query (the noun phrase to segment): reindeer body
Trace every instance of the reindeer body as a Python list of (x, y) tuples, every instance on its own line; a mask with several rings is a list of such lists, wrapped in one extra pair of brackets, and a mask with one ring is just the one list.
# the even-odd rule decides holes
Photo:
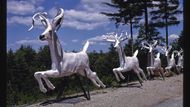
[(176, 63), (175, 60), (174, 55), (176, 51), (173, 51), (171, 55), (171, 57), (169, 57), (168, 53), (169, 53), (172, 47), (168, 47), (170, 48), (168, 50), (165, 46), (163, 49), (165, 51), (165, 55), (167, 59), (167, 66), (165, 68), (166, 73), (171, 73), (171, 69), (174, 68), (179, 74), (179, 72), (176, 67)]
[(171, 68), (174, 68), (175, 70), (176, 66), (176, 65), (174, 57), (174, 53), (173, 52), (170, 59), (169, 60), (169, 56), (166, 56), (168, 60), (168, 64), (167, 67), (165, 67), (166, 72), (171, 72)]
[[(129, 56), (128, 57), (125, 57), (125, 60), (127, 63), (126, 62), (124, 66), (125, 69), (123, 70), (130, 71), (130, 70), (133, 70), (135, 67), (139, 66), (139, 63), (138, 60), (136, 56), (129, 57)], [(128, 64), (127, 64), (128, 63)]]
[(146, 68), (147, 70), (148, 76), (149, 78), (152, 74), (152, 77), (154, 75), (154, 71), (158, 71), (160, 75), (160, 77), (161, 75), (164, 81), (163, 71), (164, 72), (163, 68), (161, 66), (160, 53), (157, 53), (156, 59), (155, 57), (154, 59), (154, 55), (153, 51), (156, 47), (157, 45), (157, 41), (153, 41), (155, 42), (152, 44), (148, 44), (147, 42), (147, 47), (143, 41), (142, 46), (142, 48), (148, 49), (149, 51), (149, 55), (151, 56), (149, 56), (151, 60), (150, 62), (150, 66), (149, 66)]
[(182, 55), (183, 51), (182, 49), (178, 52), (177, 53), (178, 58), (177, 65), (176, 66), (178, 71), (181, 72), (183, 71), (183, 60), (184, 62), (183, 57), (183, 53)]
[(160, 76), (163, 78), (164, 81), (164, 70), (161, 65), (160, 54), (161, 53), (157, 53), (157, 57), (155, 59), (154, 57), (154, 62), (153, 66), (151, 66), (147, 67), (148, 75), (152, 74), (153, 75), (154, 75), (154, 71), (158, 71)]
[[(64, 53), (63, 59), (61, 63), (60, 62), (61, 68), (60, 72), (59, 70), (60, 75), (58, 77), (70, 76), (71, 75), (75, 73), (82, 72), (84, 72), (85, 69), (89, 67), (89, 62), (87, 54), (83, 52), (80, 52), (76, 53)], [(55, 70), (59, 69), (56, 67), (51, 68), (54, 70)], [(58, 76), (54, 76), (56, 77)]]
[[(138, 53), (138, 50), (135, 51), (134, 55), (130, 57), (131, 56), (126, 56), (123, 49), (122, 50), (121, 42), (125, 40), (127, 38), (122, 38), (122, 34), (120, 37), (117, 37), (117, 33), (116, 35), (112, 36), (114, 35), (107, 35), (109, 36), (104, 39), (109, 42), (114, 42), (115, 44), (115, 46), (114, 46), (116, 49), (118, 53), (119, 57), (120, 67), (116, 68), (113, 68), (113, 72), (118, 82), (119, 81), (120, 81), (119, 75), (122, 79), (126, 79), (125, 78), (122, 73), (123, 72), (134, 71), (138, 78), (141, 84), (142, 83), (144, 78), (145, 81), (146, 79), (146, 77), (143, 71), (139, 66), (139, 62), (137, 57), (136, 57)], [(143, 79), (141, 78), (141, 74), (143, 78)]]
[(39, 37), (40, 40), (47, 40), (50, 48), (51, 59), (52, 63), (52, 70), (40, 71), (34, 73), (34, 76), (38, 82), (40, 90), (45, 93), (47, 92), (47, 90), (44, 86), (42, 82), (42, 78), (44, 80), (48, 87), (49, 88), (53, 90), (54, 89), (55, 89), (54, 85), (48, 80), (48, 77), (56, 78), (61, 77), (69, 76), (75, 74), (75, 73), (79, 73), (80, 75), (85, 76), (85, 71), (86, 73), (88, 78), (92, 81), (95, 86), (100, 87), (100, 86), (105, 87), (105, 86), (96, 74), (96, 73), (91, 70), (89, 64), (89, 60), (88, 56), (86, 52), (88, 48), (89, 44), (89, 42), (87, 41), (84, 46), (82, 51), (81, 51), (77, 53), (67, 53), (63, 51), (57, 35), (56, 33), (59, 28), (60, 28), (63, 18), (63, 9), (60, 9), (60, 11), (54, 19), (52, 23), (52, 25), (47, 18), (43, 15), (46, 13), (36, 13), (33, 17), (33, 24), (31, 28), (29, 29), (30, 31), (33, 27), (35, 19), (34, 18), (38, 15), (41, 20), (42, 24), (46, 27), (46, 29)]

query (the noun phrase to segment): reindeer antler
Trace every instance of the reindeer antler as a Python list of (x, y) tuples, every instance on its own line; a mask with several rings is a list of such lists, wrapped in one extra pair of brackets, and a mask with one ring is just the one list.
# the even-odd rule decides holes
[(175, 58), (177, 54), (178, 56), (179, 51), (175, 50), (171, 53), (174, 54), (176, 53)]
[[(143, 48), (149, 49), (150, 47), (150, 46), (147, 42), (145, 46), (145, 44), (144, 40), (141, 44), (142, 46), (141, 50)], [(149, 46), (146, 46), (147, 45)]]
[(32, 26), (27, 30), (29, 31), (33, 29), (35, 21), (36, 21), (35, 17), (39, 16), (40, 19), (42, 23), (46, 28), (48, 24), (48, 21), (45, 16), (46, 14), (47, 16), (47, 12), (37, 12), (39, 13), (35, 13), (32, 18)]
[(60, 28), (63, 21), (64, 11), (62, 8), (60, 8), (57, 13), (57, 14), (54, 18), (52, 22), (52, 23), (54, 26), (57, 32), (59, 28)]
[(158, 46), (158, 41), (156, 40), (153, 41), (155, 42), (151, 45), (154, 47), (156, 47), (157, 44)]
[(181, 53), (179, 54), (183, 53), (183, 49), (181, 47), (179, 52)]
[(127, 35), (127, 32), (125, 32), (125, 36), (123, 36), (123, 32), (122, 32), (119, 38), (120, 41), (122, 42), (129, 38)]

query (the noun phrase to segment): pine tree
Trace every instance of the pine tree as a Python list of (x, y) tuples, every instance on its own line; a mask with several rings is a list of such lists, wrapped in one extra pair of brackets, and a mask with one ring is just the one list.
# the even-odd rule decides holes
[(45, 45), (44, 47), (40, 47), (37, 56), (36, 54), (37, 63), (36, 61), (38, 68), (38, 70), (44, 70), (51, 69), (51, 58), (50, 53), (49, 46)]
[(163, 37), (158, 35), (160, 34), (157, 29), (157, 28), (154, 27), (152, 23), (150, 23), (148, 29), (149, 33), (148, 31), (148, 36), (144, 36), (146, 35), (145, 27), (144, 29), (145, 26), (142, 24), (140, 24), (140, 28), (138, 32), (137, 42), (139, 45), (141, 41), (148, 41), (146, 42), (150, 43), (154, 40), (158, 40), (160, 43), (165, 42)]
[(152, 16), (151, 18), (153, 21), (153, 25), (156, 27), (161, 28), (165, 27), (166, 35), (166, 45), (168, 48), (168, 26), (176, 25), (180, 23), (181, 22), (177, 19), (177, 15), (178, 15), (182, 13), (182, 11), (178, 9), (179, 5), (179, 0), (155, 0), (157, 3), (153, 5), (158, 9), (156, 9), (150, 12)]
[(130, 27), (131, 40), (130, 44), (131, 42), (131, 51), (133, 54), (133, 27), (135, 27), (136, 28), (140, 26), (138, 26), (138, 22), (139, 22), (141, 18), (142, 17), (139, 17), (143, 15), (142, 4), (143, 2), (140, 0), (112, 0), (112, 1), (111, 5), (110, 3), (104, 3), (107, 5), (111, 7), (119, 9), (117, 13), (109, 13), (103, 12), (101, 13), (109, 17), (111, 19), (109, 20), (115, 21), (116, 27), (117, 28), (118, 28), (120, 24), (124, 25), (129, 23)]

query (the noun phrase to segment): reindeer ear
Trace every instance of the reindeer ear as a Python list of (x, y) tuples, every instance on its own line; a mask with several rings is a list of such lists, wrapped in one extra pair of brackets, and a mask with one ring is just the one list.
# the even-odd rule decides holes
[(47, 22), (41, 17), (43, 16), (39, 16), (40, 19), (44, 27), (47, 28)]
[(64, 11), (62, 8), (60, 8), (57, 14), (54, 19), (53, 18), (52, 24), (56, 32), (57, 30), (58, 32), (59, 27), (60, 28), (63, 21)]

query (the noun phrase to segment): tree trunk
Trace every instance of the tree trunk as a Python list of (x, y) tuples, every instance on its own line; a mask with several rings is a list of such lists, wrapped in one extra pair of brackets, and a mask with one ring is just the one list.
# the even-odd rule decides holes
[(131, 39), (131, 55), (133, 55), (133, 35), (132, 22), (132, 18), (130, 18), (130, 27)]
[(167, 6), (167, 0), (165, 0), (165, 23), (166, 37), (166, 46), (168, 50), (168, 20), (166, 19), (168, 19)]
[(147, 0), (144, 0), (144, 4), (145, 14), (145, 32), (147, 38), (148, 36), (148, 13), (147, 4)]

